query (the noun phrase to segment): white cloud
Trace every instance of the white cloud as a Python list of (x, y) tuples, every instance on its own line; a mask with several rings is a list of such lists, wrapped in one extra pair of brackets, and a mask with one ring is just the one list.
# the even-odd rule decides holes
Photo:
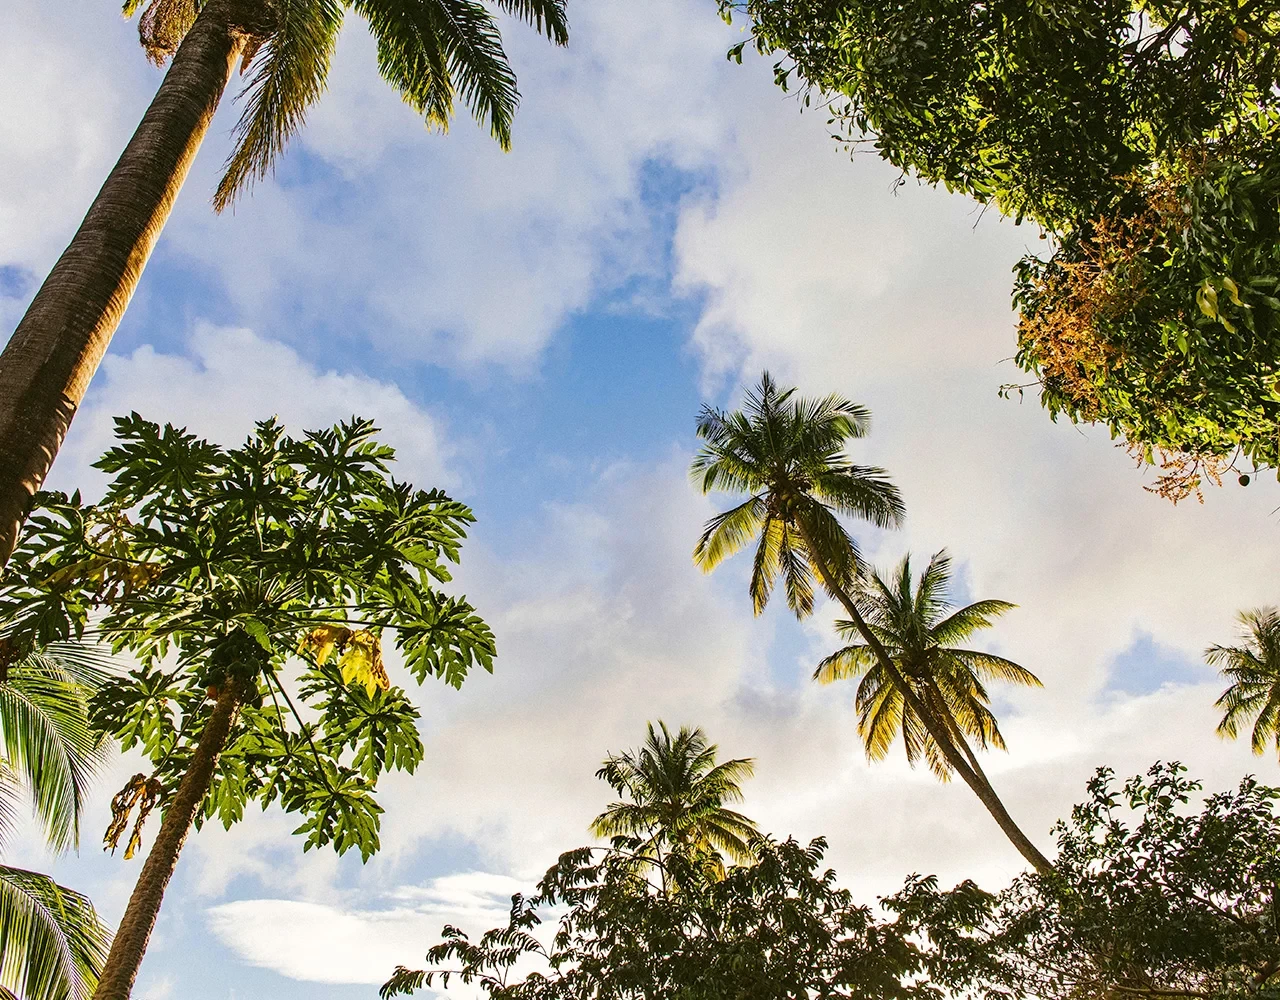
[(456, 479), (448, 467), (451, 451), (434, 417), (407, 398), (398, 387), (361, 374), (324, 371), (300, 358), (292, 348), (248, 330), (198, 324), (188, 341), (188, 354), (163, 354), (147, 344), (126, 356), (108, 355), (78, 415), (50, 478), (50, 488), (75, 488), (98, 476), (87, 468), (113, 441), (113, 417), (136, 411), (149, 419), (172, 423), (226, 445), (236, 445), (252, 430), (254, 422), (277, 415), (290, 433), (329, 426), (354, 415), (373, 418), (382, 430), (379, 439), (397, 448), (396, 475), (426, 487), (455, 485)]
[(511, 154), (506, 154), (463, 114), (446, 137), (430, 133), (376, 73), (374, 44), (354, 14), (342, 37), (329, 86), (276, 178), (261, 184), (229, 215), (214, 217), (204, 202), (223, 154), (221, 137), (211, 134), (166, 235), (169, 248), (206, 274), (215, 274), (249, 323), (313, 330), (390, 355), (472, 371), (487, 363), (529, 371), (556, 329), (598, 292), (650, 271), (661, 252), (642, 205), (643, 166), (653, 158), (689, 169), (710, 168), (721, 152), (728, 124), (717, 114), (713, 98), (723, 44), (722, 25), (679, 0), (656, 0), (639, 20), (626, 6), (582, 5), (574, 13), (571, 48), (553, 48), (523, 24), (507, 24), (503, 32), (523, 93)]
[(531, 886), (509, 877), (476, 872), (457, 874), (436, 879), (423, 887), (402, 889), (385, 909), (370, 909), (367, 904), (352, 908), (282, 899), (247, 899), (212, 907), (207, 911), (208, 926), (219, 939), (249, 963), (305, 982), (382, 984), (400, 963), (414, 967), (430, 944), (438, 941), (444, 924), (456, 926), (474, 936), (494, 926), (504, 925), (513, 893), (528, 891)]

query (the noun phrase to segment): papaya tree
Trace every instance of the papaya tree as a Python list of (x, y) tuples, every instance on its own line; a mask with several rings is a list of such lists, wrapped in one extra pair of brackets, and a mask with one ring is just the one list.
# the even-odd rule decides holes
[(88, 504), (81, 495), (42, 493), (0, 593), (2, 633), (16, 649), (91, 634), (136, 659), (137, 669), (104, 684), (92, 702), (93, 723), (148, 758), (151, 773), (137, 774), (115, 798), (106, 842), (113, 850), (128, 831), (125, 858), (140, 849), (146, 815), (157, 808), (163, 817), (117, 932), (96, 992), (95, 1000), (127, 1000), (183, 844), (191, 828), (212, 820), (231, 827), (251, 803), (297, 813), (305, 850), (330, 845), (340, 854), (356, 848), (365, 860), (378, 849), (380, 807), (373, 794), (385, 770), (413, 771), (423, 758), (415, 706), (390, 680), (382, 660), (384, 635), (393, 638), (409, 673), (420, 683), (430, 674), (457, 688), (472, 667), (493, 668), (494, 635), (464, 599), (441, 592), (473, 515), (439, 490), (422, 491), (389, 476), (392, 450), (375, 442), (372, 423), (358, 419), (292, 439), (274, 419), (260, 423), (240, 448), (225, 449), (172, 426), (161, 427), (134, 414), (116, 421), (117, 442), (96, 465), (112, 477), (101, 502)]

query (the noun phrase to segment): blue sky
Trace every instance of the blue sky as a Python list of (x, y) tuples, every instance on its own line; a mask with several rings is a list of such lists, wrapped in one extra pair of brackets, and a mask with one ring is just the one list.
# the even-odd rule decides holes
[[(1276, 484), (1224, 489), (1174, 508), (1143, 490), (1144, 476), (1101, 430), (1051, 424), (1035, 403), (998, 400), (996, 387), (1015, 378), (1009, 268), (1039, 240), (960, 199), (907, 183), (869, 156), (851, 160), (827, 138), (823, 120), (774, 89), (767, 60), (730, 65), (723, 52), (740, 37), (707, 0), (653, 0), (649, 5), (572, 4), (572, 45), (557, 51), (516, 25), (505, 34), (524, 97), (510, 155), (464, 118), (445, 136), (428, 134), (374, 73), (371, 43), (354, 18), (343, 37), (328, 91), (273, 176), (221, 217), (208, 204), (236, 108), (226, 101), (52, 475), (58, 485), (95, 487), (89, 464), (109, 441), (111, 415), (133, 409), (231, 442), (271, 412), (300, 429), (361, 412), (379, 420), (414, 482), (447, 486), (480, 515), (458, 581), (499, 634), (498, 668), (455, 693), (437, 686), (418, 690), (428, 757), (418, 775), (387, 782), (383, 853), (370, 864), (301, 850), (279, 813), (254, 814), (229, 833), (208, 829), (188, 841), (139, 982), (137, 998), (367, 997), (397, 962), (415, 963), (446, 920), (480, 930), (562, 850), (578, 845), (608, 796), (591, 775), (605, 753), (637, 743), (648, 719), (703, 725), (728, 754), (758, 758), (745, 810), (778, 835), (827, 836), (841, 878), (868, 901), (917, 870), (999, 886), (1021, 863), (964, 786), (942, 786), (897, 758), (869, 768), (857, 745), (850, 691), (809, 684), (814, 662), (833, 647), (830, 607), (800, 625), (776, 608), (753, 620), (739, 563), (705, 579), (688, 560), (699, 526), (715, 509), (687, 484), (694, 415), (704, 402), (729, 406), (765, 366), (807, 393), (842, 392), (872, 407), (875, 427), (855, 457), (890, 469), (909, 505), (903, 531), (861, 534), (866, 553), (881, 566), (948, 547), (958, 563), (958, 598), (999, 597), (1019, 603), (988, 642), (1042, 676), (1043, 691), (1000, 691), (996, 702), (1010, 749), (988, 767), (1010, 810), (1042, 846), (1098, 764), (1133, 773), (1160, 757), (1185, 759), (1212, 789), (1277, 766), (1213, 736), (1218, 681), (1200, 660), (1205, 645), (1231, 640), (1236, 610), (1275, 601)], [(111, 2), (9, 0), (0, 16), (0, 323), (10, 331), (138, 120), (159, 80)], [(11, 861), (46, 866), (118, 917), (138, 867), (95, 849), (110, 795), (136, 767), (121, 759), (88, 812), (82, 854), (53, 860), (25, 841)]]

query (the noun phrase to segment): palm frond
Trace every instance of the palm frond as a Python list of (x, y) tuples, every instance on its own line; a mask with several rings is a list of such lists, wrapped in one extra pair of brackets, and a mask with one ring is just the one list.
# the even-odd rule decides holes
[(307, 110), (324, 92), (332, 56), (343, 19), (343, 7), (337, 0), (275, 0), (276, 28), (254, 61), (253, 74), (240, 96), (246, 105), (233, 130), (234, 144), (215, 193), (214, 208), (223, 211), (250, 182), (266, 177), (290, 138), (303, 127)]
[(751, 542), (759, 532), (764, 522), (765, 512), (762, 499), (756, 496), (709, 520), (694, 550), (693, 556), (695, 564), (705, 572), (709, 572), (726, 559)]
[(782, 565), (782, 552), (785, 530), (782, 522), (778, 518), (769, 517), (764, 520), (755, 554), (749, 586), (749, 592), (752, 598), (754, 614), (760, 615), (766, 607), (774, 582)]
[(810, 615), (814, 607), (814, 593), (813, 580), (810, 568), (811, 558), (803, 541), (790, 527), (785, 527), (779, 556), (786, 589), (788, 607), (800, 618)]
[(82, 648), (70, 651), (64, 643), (25, 657), (9, 669), (7, 681), (0, 683), (0, 744), (7, 767), (16, 776), (31, 799), (50, 846), (59, 851), (78, 843), (79, 814), (94, 775), (104, 763), (111, 747), (102, 735), (91, 730), (86, 701), (103, 675), (101, 658)]
[(86, 897), (58, 885), (46, 875), (0, 865), (0, 989), (7, 989), (26, 1000), (89, 1000), (108, 952), (110, 935)]
[[(825, 584), (846, 587), (850, 586), (857, 576), (861, 565), (860, 555), (856, 542), (828, 507), (815, 500), (807, 500), (796, 514), (799, 529), (812, 549), (809, 553), (814, 572)], [(825, 580), (819, 566), (832, 575), (832, 580)]]
[(534, 26), (536, 30), (558, 45), (566, 45), (568, 41), (568, 27), (565, 3), (561, 0), (496, 0), (497, 5), (504, 13), (522, 20)]
[(830, 468), (813, 477), (813, 493), (841, 514), (857, 517), (881, 528), (895, 528), (901, 525), (905, 517), (905, 505), (900, 492), (891, 482), (886, 471), (880, 468), (851, 465), (843, 465)]
[(993, 620), (1016, 608), (1016, 604), (1000, 600), (983, 600), (959, 609), (946, 618), (932, 626), (931, 630), (936, 641), (942, 644), (951, 644), (965, 640), (976, 632), (994, 626)]
[(367, 19), (378, 44), (378, 63), (383, 77), (400, 91), (405, 101), (435, 127), (446, 131), (453, 117), (455, 97), (459, 97), (481, 124), (488, 123), (491, 133), (505, 151), (510, 148), (510, 127), (519, 99), (515, 78), (503, 49), (497, 25), (490, 11), (474, 0), (351, 0), (351, 7)]
[(1209, 665), (1221, 665), (1221, 672), (1231, 683), (1214, 705), (1225, 710), (1216, 732), (1226, 738), (1235, 738), (1250, 718), (1255, 717), (1250, 740), (1254, 754), (1263, 754), (1269, 741), (1273, 739), (1280, 756), (1280, 611), (1273, 607), (1263, 607), (1240, 612), (1237, 617), (1241, 642), (1239, 646), (1212, 645), (1204, 653)]
[(877, 663), (876, 656), (869, 646), (858, 644), (844, 647), (823, 659), (813, 673), (813, 679), (822, 684), (829, 684), (839, 680), (858, 678), (867, 672)]
[(1031, 687), (1043, 687), (1042, 682), (1035, 674), (1009, 659), (986, 652), (962, 649), (949, 649), (948, 653), (956, 658), (976, 678), (988, 678)]

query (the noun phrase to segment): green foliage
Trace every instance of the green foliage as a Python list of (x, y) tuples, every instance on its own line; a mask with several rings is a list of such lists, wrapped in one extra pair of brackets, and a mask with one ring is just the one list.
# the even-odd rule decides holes
[(1001, 979), (1018, 995), (1051, 1000), (1117, 996), (1274, 997), (1280, 989), (1280, 941), (1276, 921), (1276, 887), (1280, 877), (1280, 819), (1274, 811), (1280, 792), (1246, 777), (1235, 791), (1209, 795), (1198, 814), (1184, 809), (1200, 784), (1187, 779), (1179, 764), (1156, 764), (1144, 779), (1136, 776), (1115, 790), (1112, 772), (1104, 767), (1089, 783), (1090, 799), (1073, 810), (1071, 821), (1057, 827), (1059, 849), (1054, 876), (1026, 875), (1002, 894), (992, 922), (991, 952)]
[(754, 761), (745, 758), (716, 763), (718, 747), (709, 743), (703, 730), (682, 727), (674, 737), (662, 721), (656, 731), (650, 722), (646, 739), (640, 749), (610, 756), (596, 774), (625, 798), (612, 804), (592, 822), (591, 832), (600, 837), (640, 837), (640, 854), (659, 858), (672, 852), (708, 858), (712, 866), (721, 865), (719, 851), (738, 862), (752, 858), (751, 843), (757, 834), (755, 824), (741, 813), (725, 808), (724, 803), (742, 801), (740, 781), (753, 775)]
[(744, 411), (724, 412), (705, 406), (698, 419), (697, 435), (706, 443), (693, 460), (690, 473), (704, 493), (717, 489), (750, 496), (708, 522), (694, 550), (694, 560), (706, 573), (758, 538), (749, 588), (757, 615), (763, 611), (778, 575), (782, 576), (789, 606), (800, 618), (813, 611), (813, 579), (847, 581), (857, 574), (861, 561), (857, 545), (835, 514), (858, 516), (880, 527), (898, 526), (905, 512), (900, 495), (883, 469), (854, 465), (844, 453), (848, 441), (867, 435), (871, 417), (866, 408), (835, 395), (813, 400), (795, 397), (795, 388), (780, 389), (765, 371), (758, 388), (747, 393)]
[(0, 1000), (89, 1000), (106, 957), (111, 934), (99, 919), (87, 898), (59, 885), (45, 875), (0, 864)]
[(1178, 166), (1135, 188), (1124, 203), (1064, 234), (1051, 260), (1025, 259), (1018, 267), (1014, 298), (1022, 313), (1017, 361), (1040, 379), (1041, 400), (1052, 416), (1064, 415), (1074, 421), (1103, 421), (1144, 459), (1174, 470), (1161, 485), (1176, 500), (1198, 488), (1196, 460), (1213, 476), (1242, 461), (1251, 472), (1280, 462), (1280, 297), (1280, 169), (1270, 163), (1252, 170), (1235, 163), (1204, 161)]
[(784, 88), (794, 79), (827, 102), (841, 137), (855, 148), (865, 142), (904, 172), (967, 194), (1017, 219), (1031, 218), (1056, 238), (1050, 259), (1027, 258), (1020, 264), (1014, 298), (1022, 313), (1018, 363), (1036, 376), (1051, 415), (1104, 423), (1140, 457), (1172, 470), (1159, 487), (1175, 499), (1197, 489), (1201, 470), (1215, 478), (1239, 460), (1257, 467), (1277, 465), (1280, 430), (1277, 234), (1280, 229), (1280, 180), (1274, 152), (1280, 133), (1280, 18), (1271, 4), (1228, 1), (1071, 0), (1053, 5), (962, 0), (720, 0), (723, 15), (746, 14), (757, 50), (782, 55), (774, 72)]
[[(515, 78), (503, 49), (495, 13), (475, 0), (277, 0), (268, 7), (252, 5), (253, 16), (260, 20), (245, 51), (243, 71), (253, 70), (241, 95), (245, 107), (234, 129), (235, 144), (215, 194), (215, 208), (226, 208), (249, 181), (265, 177), (290, 138), (303, 126), (306, 112), (325, 90), (332, 54), (348, 9), (365, 18), (375, 39), (379, 72), (430, 127), (447, 130), (459, 99), (506, 150), (510, 148), (512, 119), (519, 101)], [(174, 53), (194, 21), (200, 5), (196, 0), (125, 0), (123, 11), (129, 17), (143, 8), (139, 32), (150, 57), (159, 63)], [(557, 45), (568, 44), (567, 19), (563, 0), (495, 0), (498, 12), (527, 22)]]
[[(1049, 873), (1027, 872), (1000, 894), (986, 893), (968, 880), (944, 892), (933, 877), (911, 876), (898, 893), (881, 900), (882, 915), (856, 904), (831, 871), (820, 872), (825, 840), (802, 845), (757, 836), (752, 845), (758, 861), (719, 873), (695, 858), (675, 853), (664, 860), (667, 881), (656, 880), (640, 839), (620, 838), (604, 852), (587, 848), (564, 853), (530, 897), (514, 896), (509, 922), (473, 941), (459, 928), (445, 927), (442, 941), (427, 952), (429, 969), (399, 968), (381, 990), (384, 998), (463, 980), (495, 1000), (611, 1000), (759, 998), (894, 998), (902, 1000), (1113, 1000), (1120, 997), (1274, 998), (1280, 990), (1280, 938), (1275, 917), (1280, 876), (1280, 791), (1246, 778), (1236, 791), (1209, 796), (1197, 813), (1187, 808), (1198, 787), (1178, 764), (1158, 764), (1116, 789), (1112, 772), (1101, 768), (1088, 785), (1088, 798), (1057, 828), (1058, 860)], [(557, 919), (553, 935), (538, 932), (548, 909)]]
[[(928, 967), (917, 938), (929, 929), (905, 919), (885, 923), (836, 885), (834, 872), (820, 868), (827, 842), (818, 838), (805, 847), (793, 840), (778, 843), (758, 835), (752, 842), (755, 864), (731, 867), (723, 878), (677, 854), (667, 860), (669, 879), (681, 887), (670, 893), (646, 878), (624, 841), (598, 856), (590, 847), (568, 852), (545, 875), (533, 898), (514, 897), (508, 926), (489, 931), (474, 943), (458, 928), (445, 927), (443, 941), (428, 951), (429, 971), (400, 968), (381, 990), (383, 998), (448, 984), (452, 978), (479, 985), (492, 1000), (574, 1000), (578, 998), (702, 1000), (858, 997), (879, 1000), (936, 1000), (938, 991), (916, 977)], [(534, 936), (543, 910), (560, 914), (549, 947)], [(514, 966), (536, 961), (540, 969), (516, 978)], [(956, 893), (985, 896), (968, 884)]]
[[(371, 794), (386, 769), (413, 771), (422, 758), (416, 710), (401, 689), (390, 686), (381, 663), (381, 637), (387, 629), (419, 682), (431, 673), (457, 688), (473, 666), (492, 670), (494, 636), (463, 599), (441, 594), (473, 514), (439, 491), (418, 491), (387, 474), (392, 450), (373, 441), (374, 426), (361, 419), (291, 439), (274, 420), (260, 423), (241, 448), (225, 450), (170, 426), (160, 427), (135, 415), (117, 420), (118, 442), (97, 465), (113, 476), (101, 504), (86, 504), (79, 495), (42, 494), (0, 593), (1, 634), (17, 649), (90, 631), (138, 659), (137, 669), (104, 685), (93, 701), (94, 722), (149, 759), (167, 794), (187, 770), (215, 692), (236, 684), (240, 709), (196, 824), (213, 818), (230, 827), (251, 801), (300, 814), (306, 849), (331, 844), (340, 853), (356, 847), (365, 859), (378, 849), (379, 808)], [(303, 722), (289, 687), (311, 714)]]
[(1280, 756), (1280, 611), (1271, 606), (1239, 613), (1241, 645), (1229, 647), (1214, 645), (1205, 650), (1206, 660), (1212, 665), (1221, 665), (1222, 672), (1232, 683), (1215, 704), (1225, 710), (1217, 731), (1222, 737), (1235, 738), (1252, 717), (1251, 748), (1259, 756), (1265, 751), (1268, 741), (1273, 741)]
[[(107, 740), (89, 724), (88, 699), (109, 677), (114, 664), (100, 649), (74, 642), (56, 643), (18, 655), (12, 643), (0, 638), (0, 849), (4, 844), (22, 799), (28, 797), (48, 845), (58, 852), (77, 845), (82, 807), (93, 779), (111, 750)], [(88, 1000), (104, 962), (110, 934), (86, 898), (41, 874), (0, 864), (0, 998), (34, 1000)]]
[(108, 741), (88, 723), (88, 698), (109, 679), (109, 660), (100, 652), (84, 644), (65, 642), (35, 648), (4, 669), (0, 687), (0, 845), (8, 832), (19, 798), (28, 796), (49, 846), (58, 852), (78, 845), (80, 812), (95, 774), (103, 765), (110, 750)]
[[(967, 738), (982, 748), (1005, 748), (983, 681), (995, 679), (1039, 687), (1039, 679), (1018, 664), (990, 653), (957, 646), (978, 631), (992, 626), (994, 619), (1015, 606), (1000, 600), (983, 600), (955, 610), (946, 597), (952, 573), (949, 555), (937, 552), (916, 581), (907, 556), (888, 580), (873, 571), (857, 581), (853, 597), (864, 619), (916, 696), (945, 726), (957, 747), (967, 748)], [(946, 781), (953, 768), (913, 706), (904, 700), (901, 689), (866, 643), (855, 642), (824, 658), (813, 676), (822, 683), (861, 677), (856, 696), (860, 730), (869, 760), (883, 760), (900, 733), (909, 763), (924, 756), (933, 772)], [(837, 628), (847, 639), (861, 638), (857, 627), (850, 621), (837, 621)]]

